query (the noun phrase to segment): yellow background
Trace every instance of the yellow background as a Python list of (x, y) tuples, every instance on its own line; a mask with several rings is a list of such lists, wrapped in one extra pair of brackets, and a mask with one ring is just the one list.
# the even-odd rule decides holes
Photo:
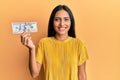
[[(36, 33), (31, 33), (32, 38), (36, 46), (40, 38), (47, 36), (47, 29), (49, 17), (52, 10), (56, 5), (60, 4), (64, 4), (68, 5), (71, 9), (74, 15), (76, 23), (76, 32), (77, 36), (85, 42), (87, 47), (89, 56), (89, 60), (87, 62), (87, 72), (88, 80), (120, 80), (120, 0), (42, 0), (44, 1), (38, 0), (0, 0), (0, 80), (33, 80), (30, 75), (28, 67), (28, 49), (21, 44), (20, 41), (20, 34), (16, 34), (16, 35), (12, 34), (11, 23), (14, 22), (34, 21), (38, 22), (38, 32)], [(43, 75), (40, 76), (43, 77)], [(40, 79), (41, 80), (44, 78)]]

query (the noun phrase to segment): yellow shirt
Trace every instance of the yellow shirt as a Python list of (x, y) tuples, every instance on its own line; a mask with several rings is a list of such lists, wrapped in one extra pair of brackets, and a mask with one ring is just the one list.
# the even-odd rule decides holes
[(83, 63), (88, 59), (88, 57), (85, 45), (84, 44), (82, 41), (76, 38), (69, 37), (65, 40), (64, 41), (60, 41), (56, 39), (53, 37), (46, 37), (48, 38), (44, 38), (39, 41), (38, 51), (37, 52), (36, 61), (41, 64), (43, 64), (45, 76), (45, 80), (78, 80), (78, 66), (79, 66)]

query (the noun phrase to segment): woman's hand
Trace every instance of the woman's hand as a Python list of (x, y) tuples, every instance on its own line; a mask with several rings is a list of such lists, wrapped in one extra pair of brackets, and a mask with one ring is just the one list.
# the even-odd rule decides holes
[(21, 35), (21, 43), (30, 49), (36, 48), (35, 47), (35, 45), (34, 45), (32, 40), (31, 39), (30, 32), (23, 32)]

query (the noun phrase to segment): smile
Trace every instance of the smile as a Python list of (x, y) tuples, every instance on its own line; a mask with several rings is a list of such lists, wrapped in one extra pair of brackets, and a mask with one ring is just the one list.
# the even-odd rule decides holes
[(65, 27), (58, 27), (59, 30), (62, 31), (66, 29)]

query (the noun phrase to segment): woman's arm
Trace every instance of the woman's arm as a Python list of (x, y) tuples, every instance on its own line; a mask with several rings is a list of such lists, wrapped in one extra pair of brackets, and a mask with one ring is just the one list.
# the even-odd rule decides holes
[(30, 33), (28, 32), (24, 32), (23, 34), (22, 32), (21, 38), (21, 42), (24, 46), (28, 47), (29, 51), (29, 69), (32, 77), (34, 78), (38, 76), (41, 68), (41, 64), (37, 63), (35, 59), (35, 53), (36, 49), (35, 51), (35, 46), (32, 41), (30, 35)]
[(86, 63), (85, 61), (82, 65), (78, 66), (78, 80), (87, 80), (86, 69)]
[(37, 63), (35, 57), (35, 49), (30, 49), (29, 52), (29, 69), (32, 77), (35, 78), (38, 76), (41, 69), (42, 64)]

